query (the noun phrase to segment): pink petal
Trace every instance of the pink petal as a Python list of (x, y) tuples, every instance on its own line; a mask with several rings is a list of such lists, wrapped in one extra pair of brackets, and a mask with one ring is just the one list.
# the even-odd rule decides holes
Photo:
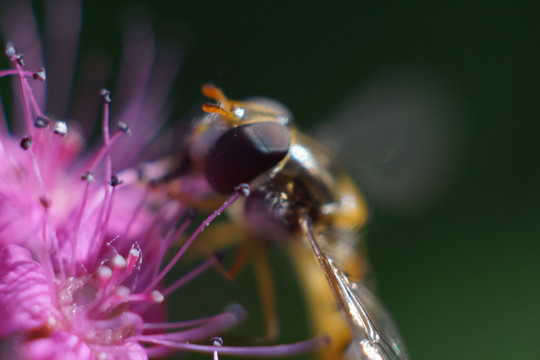
[(63, 331), (56, 331), (48, 337), (27, 342), (21, 345), (20, 352), (23, 356), (24, 359), (33, 360), (95, 360), (96, 358), (87, 344), (78, 337)]
[(6, 336), (18, 332), (34, 329), (43, 326), (51, 313), (52, 302), (45, 274), (43, 268), (33, 260), (29, 251), (17, 245), (8, 245), (0, 250), (0, 316), (2, 320), (0, 328), (0, 336)]
[(114, 345), (102, 346), (94, 344), (90, 345), (77, 336), (64, 331), (55, 331), (51, 336), (30, 341), (20, 345), (19, 352), (23, 359), (30, 360), (94, 360), (98, 359), (117, 360), (149, 360), (144, 348), (136, 342), (124, 342), (119, 345)]

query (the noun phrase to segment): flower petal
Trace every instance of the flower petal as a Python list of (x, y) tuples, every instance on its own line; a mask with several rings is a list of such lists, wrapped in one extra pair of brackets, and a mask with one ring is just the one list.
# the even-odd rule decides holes
[(20, 350), (24, 359), (33, 360), (95, 360), (96, 358), (87, 344), (78, 337), (63, 331), (56, 331), (48, 337), (35, 340), (24, 343)]
[(44, 325), (51, 314), (52, 303), (49, 289), (43, 268), (33, 260), (30, 252), (26, 249), (17, 245), (8, 245), (0, 250), (0, 319), (2, 319), (2, 326), (0, 326), (0, 336), (6, 336), (18, 332), (34, 329)]

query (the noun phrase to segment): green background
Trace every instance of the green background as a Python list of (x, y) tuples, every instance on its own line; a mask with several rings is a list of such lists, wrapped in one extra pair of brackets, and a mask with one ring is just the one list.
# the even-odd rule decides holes
[[(370, 258), (375, 268), (380, 296), (391, 310), (414, 359), (540, 359), (538, 340), (540, 333), (540, 262), (539, 117), (540, 78), (538, 48), (540, 44), (539, 7), (537, 2), (466, 1), (312, 2), (168, 1), (140, 2), (155, 25), (157, 38), (172, 39), (184, 49), (184, 60), (172, 98), (175, 104), (174, 119), (183, 119), (202, 99), (199, 90), (201, 84), (210, 81), (220, 85), (234, 99), (260, 93), (277, 99), (290, 106), (301, 129), (311, 129), (339, 107), (343, 99), (378, 75), (395, 67), (420, 69), (436, 75), (449, 90), (460, 115), (453, 118), (452, 156), (444, 183), (431, 202), (412, 211), (396, 211), (378, 202), (371, 203), (374, 216), (366, 232)], [(124, 10), (133, 8), (131, 1), (89, 1), (85, 4), (82, 55), (98, 50), (118, 60)], [(185, 316), (196, 313), (201, 306), (201, 298), (217, 309), (229, 300), (257, 304), (252, 278), (247, 270), (233, 286), (233, 295), (224, 295), (230, 285), (210, 273), (186, 288), (175, 300)], [(277, 249), (273, 255), (276, 275), (284, 286), (278, 304), (283, 313), (284, 341), (299, 340), (306, 336), (297, 307), (301, 305), (298, 294), (294, 294), (294, 281), (287, 275), (291, 270), (283, 253)], [(196, 309), (190, 309), (195, 297)]]

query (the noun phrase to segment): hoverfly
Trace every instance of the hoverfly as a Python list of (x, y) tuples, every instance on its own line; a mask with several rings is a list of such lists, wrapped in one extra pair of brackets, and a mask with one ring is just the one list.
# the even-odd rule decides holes
[[(238, 185), (246, 183), (250, 185), (250, 195), (233, 209), (233, 215), (255, 239), (286, 244), (293, 257), (307, 292), (318, 330), (329, 333), (334, 343), (322, 355), (324, 359), (408, 359), (407, 354), (394, 324), (388, 312), (364, 283), (362, 276), (366, 271), (366, 259), (354, 248), (357, 241), (352, 229), (360, 228), (368, 221), (368, 211), (364, 199), (348, 176), (338, 168), (330, 153), (326, 149), (309, 137), (296, 130), (289, 111), (276, 101), (264, 98), (254, 98), (243, 101), (229, 100), (220, 89), (212, 85), (205, 85), (202, 89), (204, 95), (218, 102), (203, 105), (204, 115), (196, 121), (186, 142), (187, 148), (183, 166), (184, 172), (205, 184), (199, 192), (183, 190), (181, 183), (174, 192), (185, 201), (194, 204), (202, 204), (212, 200), (218, 194), (231, 194)], [(347, 274), (361, 274), (353, 282)]]

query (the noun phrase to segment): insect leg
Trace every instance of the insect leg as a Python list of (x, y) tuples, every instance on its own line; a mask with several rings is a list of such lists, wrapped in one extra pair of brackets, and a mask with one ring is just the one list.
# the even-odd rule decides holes
[(275, 340), (277, 338), (279, 331), (279, 322), (277, 314), (275, 292), (273, 277), (270, 269), (270, 265), (268, 259), (268, 253), (266, 247), (257, 247), (254, 252), (254, 259), (255, 275), (257, 279), (258, 289), (266, 327), (265, 331), (264, 340), (269, 341)]

